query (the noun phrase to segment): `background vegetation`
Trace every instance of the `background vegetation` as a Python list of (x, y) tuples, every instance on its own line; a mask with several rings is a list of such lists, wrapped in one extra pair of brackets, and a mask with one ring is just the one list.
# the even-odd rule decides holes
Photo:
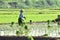
[(60, 0), (0, 0), (0, 8), (44, 8), (42, 9), (47, 8), (55, 8), (53, 9), (58, 8), (59, 10), (60, 6)]

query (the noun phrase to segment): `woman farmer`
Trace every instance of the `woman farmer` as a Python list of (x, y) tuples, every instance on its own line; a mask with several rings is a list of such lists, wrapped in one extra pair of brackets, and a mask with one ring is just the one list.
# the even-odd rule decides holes
[(18, 24), (21, 25), (23, 20), (22, 18), (26, 18), (25, 19), (27, 18), (23, 17), (23, 10), (21, 8), (18, 20)]

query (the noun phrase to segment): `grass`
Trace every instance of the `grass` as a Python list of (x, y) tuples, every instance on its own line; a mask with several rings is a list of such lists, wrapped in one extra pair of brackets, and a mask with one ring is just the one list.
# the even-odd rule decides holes
[[(26, 20), (24, 21), (29, 22), (29, 20), (32, 20), (34, 22), (38, 22), (42, 21), (53, 20), (57, 18), (57, 16), (60, 12), (60, 10), (55, 10), (43, 9), (42, 10), (38, 9), (24, 9), (24, 13), (23, 13), (26, 18)], [(19, 14), (19, 9), (0, 9), (0, 23), (11, 23), (13, 20), (13, 22), (17, 22)], [(39, 14), (40, 11), (42, 14)]]

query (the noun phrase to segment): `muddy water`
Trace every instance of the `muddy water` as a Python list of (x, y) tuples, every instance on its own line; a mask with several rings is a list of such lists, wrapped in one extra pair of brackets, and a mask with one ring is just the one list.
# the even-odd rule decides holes
[[(48, 28), (46, 21), (45, 23), (36, 23), (28, 24), (30, 23), (27, 24), (29, 31), (26, 31), (29, 33), (26, 35), (31, 36), (41, 36), (45, 34), (48, 34), (48, 36), (55, 37), (60, 37), (60, 35), (58, 34), (60, 31), (60, 27), (56, 24), (58, 23), (50, 23), (50, 27)], [(10, 27), (10, 24), (1, 24), (0, 27), (0, 35), (3, 36), (16, 36), (16, 31), (19, 30), (20, 30), (20, 27), (23, 33), (22, 36), (25, 36), (25, 32), (24, 27), (18, 26), (18, 24), (14, 24), (13, 27)]]

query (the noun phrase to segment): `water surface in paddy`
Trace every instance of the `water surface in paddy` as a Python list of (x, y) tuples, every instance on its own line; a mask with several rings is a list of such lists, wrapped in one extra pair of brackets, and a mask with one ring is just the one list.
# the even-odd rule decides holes
[[(50, 26), (52, 26), (48, 28), (46, 21), (45, 23), (43, 22), (41, 23), (34, 23), (30, 24), (28, 23), (27, 25), (29, 30), (27, 35), (29, 36), (33, 35), (31, 36), (41, 36), (45, 34), (48, 34), (49, 37), (60, 37), (59, 33), (60, 31), (60, 26), (58, 25), (56, 24), (58, 23), (50, 23)], [(20, 30), (20, 27), (23, 33), (22, 36), (25, 36), (25, 31), (24, 27), (21, 27), (17, 25), (19, 24), (14, 24), (13, 27), (10, 27), (10, 24), (4, 24), (0, 25), (0, 35), (3, 36), (16, 36), (16, 31), (19, 30)]]

